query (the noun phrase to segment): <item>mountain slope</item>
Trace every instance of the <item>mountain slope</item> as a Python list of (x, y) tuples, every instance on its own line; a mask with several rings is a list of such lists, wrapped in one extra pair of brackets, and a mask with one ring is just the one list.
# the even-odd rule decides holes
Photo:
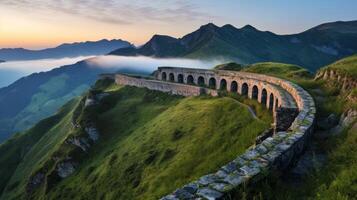
[(55, 58), (72, 57), (94, 55), (101, 55), (106, 54), (116, 49), (133, 46), (129, 42), (121, 40), (98, 40), (100, 41), (90, 42), (92, 41), (67, 44), (63, 44), (57, 47), (40, 50), (30, 50), (21, 48), (11, 49), (0, 49), (0, 59), (9, 61), (14, 60), (31, 60), (38, 59)]
[(357, 21), (339, 22), (323, 24), (299, 34), (289, 35), (277, 35), (273, 33), (260, 31), (249, 25), (239, 29), (231, 25), (226, 25), (219, 27), (211, 23), (200, 27), (199, 29), (178, 39), (167, 36), (162, 36), (156, 35), (144, 45), (139, 48), (133, 47), (115, 50), (109, 54), (114, 55), (140, 55), (160, 57), (181, 57), (213, 59), (218, 58), (223, 58), (240, 62), (238, 63), (249, 64), (259, 62), (276, 62), (289, 63), (303, 66), (311, 71), (315, 71), (321, 67), (343, 57), (357, 52)]
[(54, 126), (59, 123), (61, 119), (67, 115), (74, 107), (78, 101), (78, 99), (69, 102), (61, 108), (59, 112), (51, 117), (45, 119), (38, 123), (24, 134), (20, 134), (14, 135), (11, 139), (0, 145), (0, 165), (3, 167), (0, 171), (0, 176), (2, 177), (0, 181), (0, 193), (2, 193), (7, 183), (15, 171), (17, 166), (19, 165), (27, 152), (34, 147), (34, 145), (38, 143), (41, 138), (47, 132)]
[[(119, 70), (115, 68), (102, 67), (100, 63), (96, 63), (95, 58), (83, 61), (81, 61), (75, 64), (60, 67), (47, 72), (36, 73), (26, 77), (22, 78), (5, 88), (0, 88), (0, 143), (10, 136), (13, 132), (21, 131), (31, 127), (39, 121), (53, 114), (63, 105), (72, 98), (80, 95), (88, 89), (95, 81), (100, 73), (114, 72)], [(130, 68), (125, 69), (120, 69), (123, 72), (130, 72)], [(140, 71), (135, 72), (140, 74)]]
[[(254, 119), (247, 108), (241, 105), (234, 99), (226, 97), (200, 97), (184, 98), (163, 93), (139, 88), (118, 86), (99, 81), (96, 86), (81, 100), (76, 100), (71, 103), (71, 109), (63, 114), (61, 118), (56, 119), (57, 124), (44, 129), (45, 133), (40, 133), (40, 139), (34, 144), (29, 145), (29, 149), (20, 162), (13, 165), (16, 170), (12, 173), (10, 181), (5, 181), (7, 186), (0, 199), (151, 199), (155, 199), (172, 191), (178, 186), (216, 169), (242, 152), (255, 141), (256, 136), (269, 127), (269, 123)], [(88, 120), (98, 128), (99, 138), (96, 142), (89, 142), (87, 146), (82, 143), (71, 143), (73, 137), (82, 142), (88, 135), (84, 130), (88, 124)], [(69, 157), (76, 171), (66, 178), (58, 178), (57, 173), (68, 170), (67, 166), (58, 164)], [(90, 97), (102, 96), (103, 93), (109, 94), (93, 106), (85, 106), (85, 100)], [(45, 172), (45, 178), (35, 187), (29, 187), (36, 176), (39, 172)], [(19, 138), (15, 138), (5, 144), (13, 148), (13, 144), (19, 144)], [(36, 133), (31, 130), (19, 137), (30, 136)], [(4, 150), (4, 155), (15, 155), (19, 153)], [(6, 161), (4, 166), (0, 165), (0, 171), (8, 166)]]

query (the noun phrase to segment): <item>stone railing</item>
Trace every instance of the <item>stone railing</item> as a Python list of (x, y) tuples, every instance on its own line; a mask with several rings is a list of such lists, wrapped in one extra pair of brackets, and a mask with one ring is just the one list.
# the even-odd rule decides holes
[[(249, 182), (261, 179), (266, 173), (263, 172), (274, 170), (283, 170), (290, 166), (303, 151), (313, 130), (316, 109), (312, 97), (304, 90), (300, 86), (285, 80), (269, 76), (251, 73), (196, 69), (165, 67), (161, 67), (155, 72), (157, 80), (152, 80), (136, 78), (117, 74), (115, 78), (117, 84), (145, 87), (153, 90), (157, 90), (185, 96), (196, 96), (204, 93), (206, 94), (217, 95), (216, 89), (225, 89), (232, 92), (237, 92), (250, 98), (256, 99), (260, 102), (266, 105), (269, 109), (273, 110), (277, 132), (273, 136), (266, 139), (261, 143), (249, 149), (242, 155), (225, 165), (215, 172), (204, 176), (178, 189), (172, 193), (160, 199), (163, 200), (192, 199), (200, 198), (209, 199), (220, 199), (242, 185)], [(188, 84), (193, 84), (201, 86), (186, 85)], [(210, 86), (212, 89), (205, 88)]]
[[(189, 85), (180, 84), (168, 82), (164, 82), (156, 80), (141, 78), (137, 78), (125, 75), (120, 74), (116, 74), (115, 79), (116, 83), (120, 85), (126, 85), (139, 87), (143, 87), (147, 88), (151, 90), (156, 90), (164, 92), (167, 92), (175, 95), (188, 96), (198, 96), (204, 94), (215, 96), (218, 94), (216, 90)], [(103, 77), (106, 78), (108, 77)]]

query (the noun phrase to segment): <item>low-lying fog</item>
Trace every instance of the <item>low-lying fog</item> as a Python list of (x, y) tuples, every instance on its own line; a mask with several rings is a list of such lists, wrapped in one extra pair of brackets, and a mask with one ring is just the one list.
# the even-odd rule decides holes
[(150, 73), (154, 71), (158, 66), (174, 66), (194, 68), (211, 68), (218, 64), (225, 62), (225, 60), (214, 60), (208, 61), (187, 59), (165, 58), (156, 58), (139, 56), (139, 57), (111, 56), (99, 56), (95, 57), (82, 57), (72, 58), (52, 59), (36, 60), (26, 61), (13, 61), (2, 63), (0, 63), (0, 88), (8, 85), (20, 78), (28, 75), (35, 72), (49, 71), (49, 70), (65, 65), (72, 64), (78, 61), (87, 59), (88, 64), (94, 67), (99, 67), (111, 69), (117, 69), (117, 71), (128, 71), (140, 73)]
[(12, 83), (18, 79), (25, 76), (29, 75), (33, 73), (38, 72), (48, 71), (54, 68), (75, 63), (81, 60), (87, 59), (92, 57), (94, 56), (87, 56), (83, 57), (68, 58), (52, 59), (42, 59), (38, 60), (18, 61), (10, 61), (2, 63), (0, 63), (0, 88), (4, 87)]

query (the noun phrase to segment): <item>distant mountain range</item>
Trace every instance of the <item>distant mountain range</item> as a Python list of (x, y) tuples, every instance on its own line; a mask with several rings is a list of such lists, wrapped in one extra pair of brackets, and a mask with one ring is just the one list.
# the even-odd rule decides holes
[(199, 29), (178, 39), (173, 37), (162, 35), (155, 35), (145, 44), (139, 48), (131, 47), (119, 49), (112, 52), (109, 54), (116, 55), (134, 56), (139, 55), (159, 57), (177, 57), (200, 58), (225, 58), (239, 63), (248, 64), (259, 62), (271, 61), (295, 64), (305, 67), (311, 71), (315, 71), (325, 65), (343, 57), (353, 54), (357, 52), (357, 21), (349, 21), (347, 22), (337, 22), (327, 23), (317, 26), (299, 34), (285, 35), (279, 35), (266, 31), (261, 31), (249, 25), (247, 25), (239, 29), (229, 24), (219, 27), (211, 23), (200, 27)]
[(72, 57), (94, 55), (101, 55), (106, 54), (116, 49), (127, 47), (132, 47), (132, 44), (126, 41), (122, 40), (109, 40), (103, 39), (105, 40), (94, 41), (80, 42), (68, 44), (63, 44), (54, 48), (49, 48), (41, 50), (31, 50), (20, 48), (10, 48), (0, 49), (0, 60), (12, 61), (13, 60), (31, 60), (38, 59), (55, 58)]
[(0, 63), (5, 62), (4, 60), (0, 60)]

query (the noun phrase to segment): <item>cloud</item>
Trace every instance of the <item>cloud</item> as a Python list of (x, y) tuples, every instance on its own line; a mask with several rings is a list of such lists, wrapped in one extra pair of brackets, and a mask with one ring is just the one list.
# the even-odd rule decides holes
[(87, 18), (106, 23), (128, 25), (139, 21), (141, 22), (170, 23), (189, 20), (192, 21), (205, 20), (212, 15), (200, 10), (198, 6), (191, 1), (185, 0), (157, 0), (153, 1), (141, 0), (133, 0), (129, 2), (122, 0), (60, 0), (0, 0), (0, 6), (6, 6), (18, 9), (28, 10), (28, 11), (46, 14), (60, 13)]

